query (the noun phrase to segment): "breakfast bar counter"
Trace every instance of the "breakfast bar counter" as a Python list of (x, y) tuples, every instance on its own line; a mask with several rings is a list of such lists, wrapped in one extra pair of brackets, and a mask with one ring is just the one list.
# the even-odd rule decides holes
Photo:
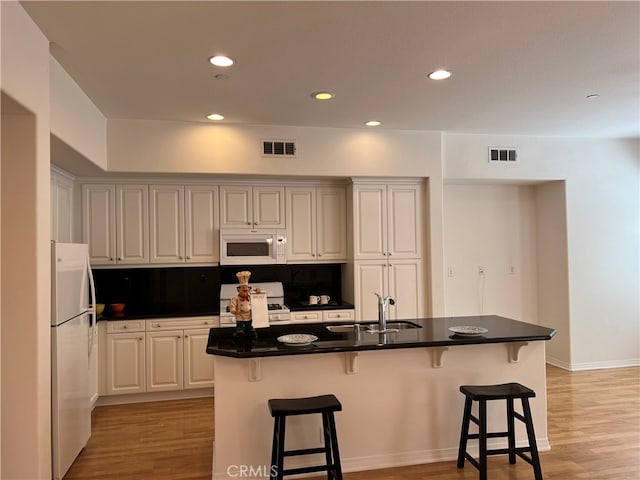
[[(406, 320), (400, 323), (389, 322), (387, 327), (398, 331), (384, 334), (370, 333), (368, 328), (377, 326), (377, 321), (354, 327), (353, 323), (280, 325), (258, 330), (255, 339), (236, 339), (233, 328), (210, 329), (207, 351), (214, 357), (215, 379), (215, 436), (213, 460), (213, 478), (234, 478), (241, 466), (255, 473), (269, 468), (273, 422), (266, 403), (270, 398), (296, 398), (333, 393), (342, 402), (343, 410), (335, 415), (343, 470), (347, 472), (456, 459), (464, 399), (458, 388), (464, 384), (482, 385), (519, 382), (537, 392), (531, 403), (539, 450), (547, 450), (545, 343), (556, 334), (553, 329), (496, 316), (474, 316)], [(320, 416), (291, 417), (287, 425), (286, 449), (319, 447), (321, 443)], [(489, 406), (489, 430), (502, 430), (505, 424), (504, 405)], [(487, 331), (475, 336), (459, 336), (449, 329), (463, 326), (474, 326)], [(293, 457), (286, 460), (289, 467), (307, 466), (318, 462), (314, 457)], [(311, 335), (309, 343), (289, 344), (282, 342), (284, 335)], [(517, 430), (517, 443), (526, 442), (525, 432)], [(457, 468), (452, 464), (452, 476)]]

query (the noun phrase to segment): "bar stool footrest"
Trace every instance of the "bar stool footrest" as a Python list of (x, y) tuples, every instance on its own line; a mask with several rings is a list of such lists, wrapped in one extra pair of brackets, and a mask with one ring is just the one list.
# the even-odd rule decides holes
[(325, 471), (334, 470), (336, 466), (332, 464), (330, 465), (322, 465), (287, 469), (283, 471), (283, 475), (294, 475), (296, 474), (307, 473)]
[(318, 448), (302, 449), (286, 451), (282, 453), (284, 457), (285, 456), (295, 456), (312, 454), (321, 453), (325, 453), (327, 449), (320, 447)]

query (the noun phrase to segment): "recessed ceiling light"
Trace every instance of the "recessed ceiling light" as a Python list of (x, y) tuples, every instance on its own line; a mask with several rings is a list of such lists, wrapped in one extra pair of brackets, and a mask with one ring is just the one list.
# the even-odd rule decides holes
[(452, 72), (445, 70), (437, 70), (433, 72), (431, 72), (428, 76), (429, 78), (433, 80), (441, 80), (449, 78), (452, 74)]
[(214, 113), (207, 116), (208, 119), (216, 121), (219, 121), (224, 119), (224, 116), (216, 113)]
[(318, 100), (328, 100), (333, 98), (336, 96), (332, 93), (328, 92), (315, 92), (311, 94), (312, 97)]
[(234, 64), (234, 60), (229, 57), (221, 55), (217, 55), (209, 58), (209, 62), (214, 65), (220, 67), (228, 67)]
[(595, 94), (590, 94), (585, 97), (587, 99), (595, 99), (601, 97), (599, 96), (601, 95), (593, 93)]
[(381, 124), (381, 122), (376, 120), (371, 120), (366, 122), (365, 121), (365, 125), (370, 127), (374, 127), (382, 125)]

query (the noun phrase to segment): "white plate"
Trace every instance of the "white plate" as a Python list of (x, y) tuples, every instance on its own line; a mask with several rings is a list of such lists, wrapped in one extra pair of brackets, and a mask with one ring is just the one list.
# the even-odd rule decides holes
[(319, 338), (315, 336), (307, 334), (287, 334), (289, 335), (284, 335), (277, 338), (278, 341), (287, 345), (299, 346), (308, 345), (317, 340)]
[(463, 336), (479, 336), (483, 334), (488, 332), (488, 329), (482, 327), (472, 326), (455, 326), (448, 329), (456, 335)]

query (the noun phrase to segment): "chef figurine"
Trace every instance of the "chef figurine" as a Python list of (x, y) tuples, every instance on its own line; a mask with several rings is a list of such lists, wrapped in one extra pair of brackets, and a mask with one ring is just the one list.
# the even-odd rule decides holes
[(247, 271), (241, 271), (236, 274), (240, 285), (237, 288), (239, 294), (235, 297), (230, 299), (229, 308), (231, 313), (234, 314), (236, 321), (236, 335), (248, 335), (246, 334), (256, 335), (252, 328), (251, 305), (251, 289), (248, 282), (251, 272)]

